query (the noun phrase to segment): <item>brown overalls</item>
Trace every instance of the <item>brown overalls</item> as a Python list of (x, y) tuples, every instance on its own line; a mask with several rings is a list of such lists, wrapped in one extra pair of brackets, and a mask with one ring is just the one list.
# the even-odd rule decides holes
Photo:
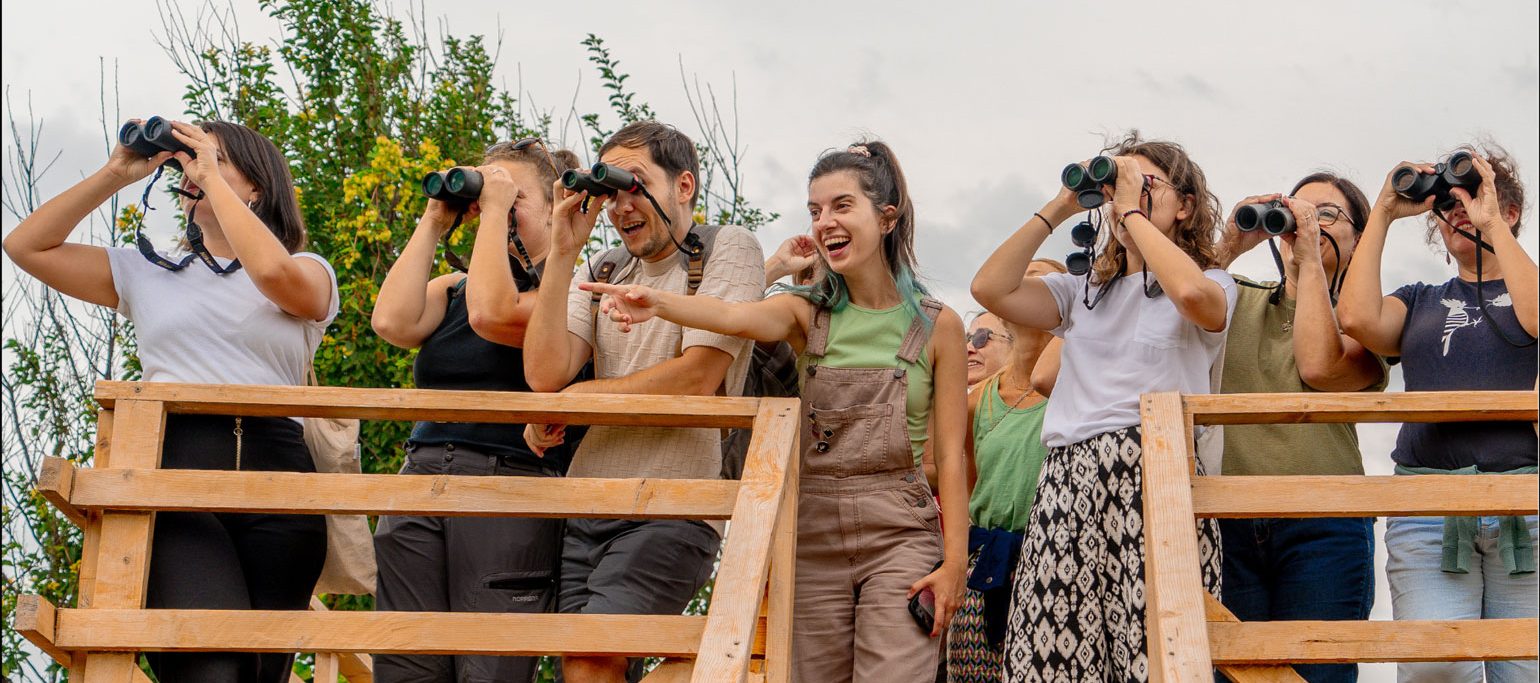
[(803, 419), (793, 651), (794, 680), (804, 683), (931, 681), (935, 675), (940, 644), (919, 628), (908, 610), (908, 588), (932, 571), (943, 555), (938, 511), (924, 475), (915, 467), (907, 426), (907, 363), (914, 363), (924, 351), (941, 303), (926, 298), (921, 306), (931, 325), (917, 317), (906, 334), (894, 367), (853, 369), (819, 366), (828, 345), (830, 310), (817, 309), (804, 353), (807, 363), (801, 388)]

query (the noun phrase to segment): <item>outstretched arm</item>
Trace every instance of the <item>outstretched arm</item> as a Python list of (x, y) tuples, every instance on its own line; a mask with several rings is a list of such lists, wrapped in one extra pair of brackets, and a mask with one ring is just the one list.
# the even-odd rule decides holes
[(581, 290), (605, 294), (600, 311), (627, 333), (632, 326), (657, 317), (686, 327), (767, 342), (788, 341), (799, 353), (805, 344), (805, 331), (811, 319), (811, 305), (799, 296), (780, 295), (754, 302), (728, 302), (710, 296), (681, 294), (656, 290), (642, 285), (616, 285), (604, 283), (585, 282), (578, 285)]

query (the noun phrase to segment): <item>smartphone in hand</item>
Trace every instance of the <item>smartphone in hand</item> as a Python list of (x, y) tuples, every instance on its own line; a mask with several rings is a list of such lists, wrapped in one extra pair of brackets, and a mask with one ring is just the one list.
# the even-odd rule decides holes
[(914, 595), (909, 601), (908, 610), (922, 631), (928, 636), (933, 632), (935, 623), (935, 600), (934, 593), (928, 588)]

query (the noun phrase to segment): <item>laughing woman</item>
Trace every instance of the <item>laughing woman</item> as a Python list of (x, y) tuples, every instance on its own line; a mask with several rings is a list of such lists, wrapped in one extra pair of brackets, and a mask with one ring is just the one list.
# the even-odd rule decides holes
[[(963, 594), (966, 557), (966, 499), (963, 442), (966, 430), (966, 372), (962, 322), (955, 313), (927, 296), (914, 279), (914, 212), (898, 161), (887, 144), (863, 141), (821, 157), (810, 174), (808, 204), (821, 267), (813, 284), (757, 302), (729, 304), (712, 298), (662, 292), (639, 286), (583, 285), (608, 295), (601, 309), (624, 330), (653, 317), (696, 328), (763, 341), (788, 341), (799, 354), (803, 421), (793, 653), (794, 678), (799, 681), (920, 681), (935, 677), (939, 647), (933, 639), (944, 631)], [(940, 485), (947, 529), (944, 553), (939, 515), (927, 482), (916, 466), (934, 413)], [(933, 622), (919, 627), (910, 609), (911, 597), (921, 611), (934, 604)]]
[[(1113, 234), (1087, 275), (1060, 273), (1022, 279), (1040, 246), (1057, 226), (1080, 210), (1074, 194), (1064, 189), (993, 253), (972, 282), (974, 298), (1005, 321), (1063, 337), (1058, 378), (1041, 429), (1048, 449), (1015, 580), (1005, 652), (1005, 680), (1147, 681), (1139, 395), (1155, 391), (1210, 392), (1210, 371), (1221, 350), (1236, 295), (1233, 278), (1215, 266), (1214, 239), (1220, 211), (1202, 172), (1178, 144), (1129, 137), (1108, 151), (1116, 160), (1115, 185), (1102, 188), (1111, 197)], [(1210, 519), (1198, 526), (1204, 584), (1217, 594), (1220, 570), (1217, 526)]]

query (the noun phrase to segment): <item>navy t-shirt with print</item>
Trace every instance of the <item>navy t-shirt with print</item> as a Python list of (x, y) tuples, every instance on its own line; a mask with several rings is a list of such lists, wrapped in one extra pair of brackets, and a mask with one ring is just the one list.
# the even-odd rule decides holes
[[(1536, 346), (1517, 348), (1504, 341), (1493, 326), (1517, 343), (1530, 340), (1519, 324), (1504, 281), (1484, 282), (1481, 292), (1485, 310), (1478, 303), (1476, 284), (1456, 278), (1439, 285), (1420, 283), (1403, 286), (1391, 294), (1404, 302), (1408, 311), (1401, 339), (1401, 357), (1406, 391), (1493, 390), (1529, 390), (1535, 386), (1537, 367)], [(1392, 458), (1400, 465), (1449, 469), (1477, 465), (1482, 472), (1498, 472), (1536, 464), (1537, 435), (1530, 422), (1466, 422), (1458, 423), (1408, 423), (1402, 426)]]

